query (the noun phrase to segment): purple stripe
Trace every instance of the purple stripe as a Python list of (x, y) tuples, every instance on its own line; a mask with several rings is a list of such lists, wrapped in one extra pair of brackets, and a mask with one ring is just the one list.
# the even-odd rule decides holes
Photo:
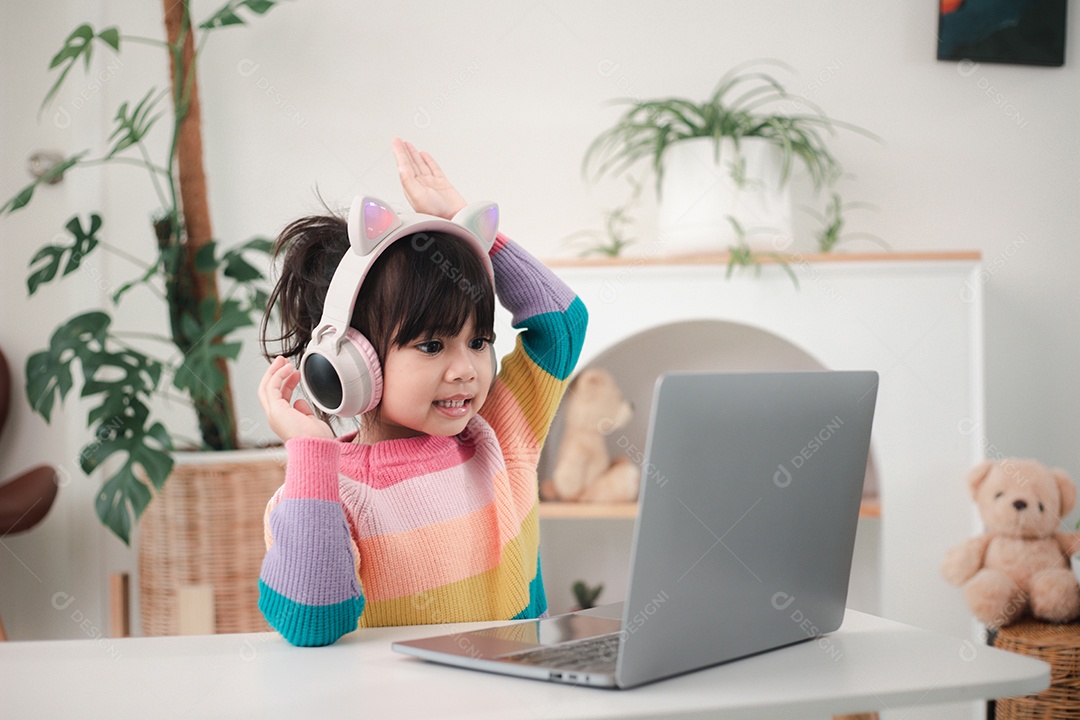
[(271, 512), (269, 520), (273, 543), (264, 560), (261, 577), (265, 584), (278, 593), (298, 603), (311, 606), (333, 605), (361, 595), (344, 513), (340, 503), (317, 500), (287, 498), (279, 502)]
[(522, 321), (539, 314), (565, 311), (577, 295), (545, 266), (512, 241), (508, 241), (506, 245), (493, 256), (499, 299), (512, 312), (514, 325), (518, 326)]

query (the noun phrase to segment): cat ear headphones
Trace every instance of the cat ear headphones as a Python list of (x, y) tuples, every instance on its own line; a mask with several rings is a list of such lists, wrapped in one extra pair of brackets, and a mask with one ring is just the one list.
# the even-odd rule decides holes
[[(489, 252), (495, 241), (498, 222), (498, 206), (493, 202), (479, 202), (467, 205), (451, 221), (425, 214), (397, 214), (385, 202), (369, 196), (355, 198), (347, 223), (350, 246), (339, 263), (326, 294), (322, 315), (302, 356), (299, 367), (302, 389), (309, 401), (324, 412), (341, 417), (351, 417), (363, 414), (376, 407), (381, 400), (383, 383), (381, 366), (374, 347), (367, 338), (350, 326), (353, 310), (363, 282), (372, 266), (385, 250), (399, 240), (412, 236), (418, 250), (422, 250), (423, 233), (434, 231), (457, 238), (476, 252), (494, 285), (494, 275)], [(496, 355), (492, 346), (492, 367), (494, 372)]]

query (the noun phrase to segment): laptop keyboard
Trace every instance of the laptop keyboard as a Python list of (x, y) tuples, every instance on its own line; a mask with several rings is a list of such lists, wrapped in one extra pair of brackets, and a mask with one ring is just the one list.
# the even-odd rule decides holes
[(567, 643), (505, 654), (496, 658), (524, 664), (534, 665), (562, 670), (597, 672), (614, 672), (621, 642), (621, 633), (612, 633)]

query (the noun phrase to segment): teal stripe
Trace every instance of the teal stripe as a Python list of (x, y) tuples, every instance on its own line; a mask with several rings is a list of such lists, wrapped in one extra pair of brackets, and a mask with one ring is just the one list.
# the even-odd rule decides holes
[(552, 312), (539, 314), (526, 319), (514, 327), (527, 327), (528, 331), (521, 335), (524, 348), (530, 359), (546, 372), (559, 380), (564, 380), (571, 374), (577, 362), (583, 344), (588, 315), (587, 310), (580, 298), (575, 297), (565, 312)]
[(356, 629), (358, 620), (363, 611), (365, 602), (363, 597), (353, 598), (332, 605), (314, 606), (299, 604), (274, 590), (259, 579), (259, 608), (269, 624), (290, 643), (297, 646), (321, 646), (331, 644), (343, 635)]
[(546, 595), (543, 583), (539, 556), (538, 555), (536, 575), (529, 585), (530, 597), (530, 601), (528, 606), (512, 618), (513, 620), (538, 618), (546, 612), (548, 607), (546, 599)]

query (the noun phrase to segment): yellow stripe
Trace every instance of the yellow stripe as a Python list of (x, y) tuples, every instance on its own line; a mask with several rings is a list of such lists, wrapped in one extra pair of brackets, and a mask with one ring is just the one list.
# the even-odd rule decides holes
[(505, 358), (500, 380), (505, 384), (512, 394), (528, 422), (537, 446), (542, 444), (563, 393), (566, 382), (558, 380), (530, 360), (522, 345), (519, 335), (515, 350)]
[(509, 619), (524, 609), (529, 603), (529, 585), (536, 573), (539, 542), (538, 508), (535, 504), (522, 525), (520, 533), (503, 549), (501, 563), (492, 569), (469, 578), (413, 595), (367, 603), (359, 623), (360, 627), (373, 627)]

